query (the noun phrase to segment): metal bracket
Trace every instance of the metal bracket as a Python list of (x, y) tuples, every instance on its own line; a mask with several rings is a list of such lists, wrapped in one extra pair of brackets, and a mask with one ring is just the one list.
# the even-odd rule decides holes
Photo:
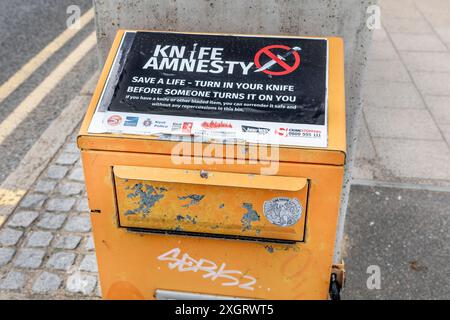
[(331, 301), (332, 300), (341, 300), (340, 293), (345, 284), (345, 265), (343, 260), (341, 264), (332, 265), (331, 274), (330, 285), (329, 292)]

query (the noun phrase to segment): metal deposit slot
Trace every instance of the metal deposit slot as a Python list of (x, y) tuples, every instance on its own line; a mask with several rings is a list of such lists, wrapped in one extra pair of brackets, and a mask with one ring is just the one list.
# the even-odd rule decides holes
[(239, 239), (296, 242), (304, 241), (308, 189), (309, 183), (306, 178), (217, 172), (212, 171), (188, 170), (161, 168), (121, 166), (115, 166), (113, 170), (120, 227), (129, 228), (142, 231), (188, 235), (221, 237)]

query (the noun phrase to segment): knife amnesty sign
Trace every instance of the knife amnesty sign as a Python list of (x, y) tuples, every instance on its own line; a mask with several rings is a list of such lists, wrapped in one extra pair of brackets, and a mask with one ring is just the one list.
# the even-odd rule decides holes
[(327, 93), (328, 71), (328, 44), (326, 38), (317, 38), (190, 34), (163, 32), (136, 32), (126, 31), (123, 37), (88, 131), (92, 133), (115, 133), (177, 137), (189, 135), (216, 141), (240, 141), (255, 143), (318, 147), (327, 147)]

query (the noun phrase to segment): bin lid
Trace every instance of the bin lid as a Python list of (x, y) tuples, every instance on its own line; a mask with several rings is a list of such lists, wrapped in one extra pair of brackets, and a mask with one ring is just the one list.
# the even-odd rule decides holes
[(120, 30), (117, 34), (102, 72), (80, 131), (78, 142), (80, 149), (167, 154), (173, 154), (176, 147), (192, 146), (190, 155), (205, 156), (206, 149), (215, 151), (207, 155), (215, 157), (229, 157), (227, 150), (233, 149), (233, 156), (269, 160), (275, 149), (280, 161), (342, 165), (345, 161), (345, 112), (343, 43), (339, 37), (310, 37), (210, 34)]

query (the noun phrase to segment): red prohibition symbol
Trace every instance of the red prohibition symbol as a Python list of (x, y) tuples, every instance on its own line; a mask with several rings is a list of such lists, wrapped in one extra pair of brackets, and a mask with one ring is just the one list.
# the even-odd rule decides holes
[[(254, 60), (255, 66), (259, 69), (265, 69), (261, 71), (269, 75), (279, 76), (288, 74), (296, 70), (300, 64), (300, 56), (297, 51), (294, 50), (288, 46), (282, 45), (269, 45), (259, 50), (255, 55)], [(282, 49), (286, 51), (285, 54), (291, 52), (295, 60), (292, 66), (287, 63), (283, 61), (282, 56), (276, 54), (271, 51), (271, 49)], [(279, 65), (283, 70), (281, 71), (272, 71), (268, 69), (275, 64)], [(262, 65), (260, 59), (262, 55), (267, 55), (270, 59), (269, 61)], [(268, 64), (268, 63), (272, 64), (266, 69), (263, 67)], [(275, 63), (271, 63), (272, 60)]]

